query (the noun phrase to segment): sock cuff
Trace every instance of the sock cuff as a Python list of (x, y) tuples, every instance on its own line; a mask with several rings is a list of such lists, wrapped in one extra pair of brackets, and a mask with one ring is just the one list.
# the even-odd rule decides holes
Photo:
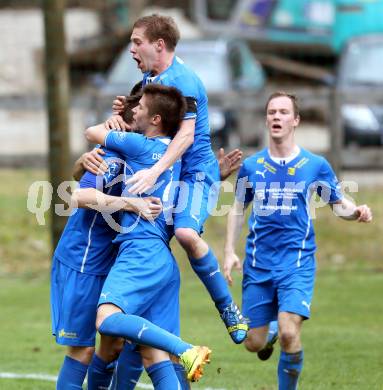
[(293, 353), (289, 353), (282, 351), (281, 352), (280, 359), (286, 361), (286, 362), (297, 363), (301, 362), (303, 359), (303, 350)]
[(162, 369), (165, 367), (172, 366), (172, 362), (170, 360), (166, 360), (158, 363), (154, 363), (154, 364), (146, 368), (146, 370), (148, 374), (149, 375), (153, 373), (158, 370)]
[(99, 327), (98, 331), (101, 334), (109, 335), (110, 333), (109, 328), (109, 324), (114, 322), (120, 318), (121, 316), (125, 316), (125, 314), (121, 312), (116, 312), (105, 318)]
[(70, 357), (71, 356), (66, 355), (64, 360), (64, 364), (72, 369), (83, 370), (87, 370), (89, 366), (77, 360)]
[(197, 258), (189, 257), (189, 261), (194, 264), (198, 264), (198, 263), (207, 259), (211, 256), (213, 255), (214, 257), (214, 254), (210, 247), (209, 246), (208, 252), (202, 257), (198, 259)]
[(173, 362), (174, 363), (172, 363), (175, 370), (178, 371), (185, 371), (185, 369), (183, 365), (182, 364)]

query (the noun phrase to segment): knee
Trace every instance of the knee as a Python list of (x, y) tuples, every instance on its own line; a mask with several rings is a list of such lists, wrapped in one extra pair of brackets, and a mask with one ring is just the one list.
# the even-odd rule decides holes
[(200, 238), (198, 234), (192, 229), (188, 228), (177, 228), (175, 232), (175, 233), (177, 240), (184, 249), (189, 253), (189, 252), (193, 252), (197, 246), (199, 238)]
[(102, 308), (102, 306), (100, 306), (97, 312), (96, 321), (96, 328), (98, 332), (99, 330), (103, 322), (107, 316), (105, 312)]
[(299, 342), (299, 335), (297, 331), (292, 328), (288, 328), (290, 329), (281, 329), (279, 333), (279, 338), (281, 346), (283, 350), (289, 349), (298, 342)]
[(250, 352), (258, 352), (265, 346), (266, 342), (264, 339), (250, 334), (247, 335), (249, 336), (245, 339), (244, 344), (245, 348)]
[(84, 364), (88, 365), (92, 359), (93, 355), (94, 355), (95, 349), (94, 347), (69, 347), (68, 356)]

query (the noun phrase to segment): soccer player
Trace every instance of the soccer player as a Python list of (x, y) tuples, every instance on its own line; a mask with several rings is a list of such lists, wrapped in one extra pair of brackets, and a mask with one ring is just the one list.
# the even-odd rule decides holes
[[(221, 272), (217, 259), (208, 245), (201, 237), (203, 225), (209, 214), (209, 210), (215, 203), (218, 197), (219, 167), (211, 147), (210, 132), (208, 118), (208, 102), (205, 88), (196, 74), (175, 55), (175, 49), (180, 36), (178, 29), (172, 18), (154, 14), (156, 15), (140, 17), (134, 24), (131, 39), (131, 53), (139, 68), (143, 73), (143, 86), (152, 83), (174, 86), (180, 90), (187, 100), (187, 111), (179, 131), (170, 144), (165, 154), (153, 167), (138, 172), (128, 181), (132, 185), (131, 192), (137, 194), (148, 190), (155, 184), (159, 176), (182, 156), (181, 181), (187, 186), (180, 193), (178, 204), (181, 211), (174, 214), (175, 237), (187, 253), (192, 267), (207, 289), (219, 312), (233, 341), (237, 343), (242, 343), (246, 336), (248, 325), (233, 300), (227, 284)], [(123, 97), (118, 97), (114, 102), (114, 111), (121, 112), (123, 105)]]
[[(202, 373), (202, 365), (209, 359), (210, 351), (207, 347), (194, 347), (176, 336), (179, 332), (179, 271), (168, 245), (173, 233), (172, 215), (176, 196), (176, 188), (172, 182), (178, 182), (181, 165), (180, 160), (161, 175), (155, 187), (151, 192), (154, 196), (161, 198), (164, 206), (163, 213), (152, 223), (138, 219), (134, 214), (125, 211), (121, 217), (122, 230), (115, 241), (119, 246), (118, 256), (105, 282), (100, 297), (96, 325), (101, 335), (101, 351), (107, 351), (103, 344), (109, 345), (114, 342), (107, 336), (122, 337), (142, 346), (145, 367), (156, 389), (179, 389), (179, 383), (168, 353), (179, 357), (186, 370), (189, 380), (198, 380)], [(144, 135), (114, 131), (109, 131), (102, 125), (87, 129), (86, 134), (89, 141), (96, 142), (122, 154), (126, 162), (124, 169), (124, 184), (129, 176), (144, 167), (150, 167), (164, 154), (172, 137), (178, 129), (185, 110), (183, 97), (177, 89), (153, 84), (145, 87), (138, 106), (133, 109), (137, 129), (143, 131)], [(107, 364), (110, 356), (107, 352), (101, 359)], [(123, 185), (123, 194), (129, 193), (129, 186)]]
[[(51, 283), (51, 300), (52, 332), (58, 344), (67, 346), (67, 353), (60, 371), (57, 384), (57, 389), (81, 389), (90, 362), (94, 353), (96, 329), (95, 324), (98, 301), (104, 281), (114, 261), (116, 253), (112, 241), (118, 233), (111, 228), (101, 214), (95, 210), (75, 208), (67, 223), (54, 253), (52, 264)], [(144, 218), (153, 219), (158, 216), (162, 208), (159, 200), (153, 197), (141, 198), (122, 197), (117, 199), (112, 196), (121, 194), (120, 184), (110, 186), (110, 177), (118, 170), (123, 160), (118, 154), (109, 150), (104, 150), (104, 156), (108, 162), (106, 171), (101, 178), (102, 188), (104, 200), (113, 203), (104, 207), (105, 211), (112, 209), (124, 209), (136, 213)], [(83, 190), (90, 190), (95, 188), (95, 183), (89, 184), (88, 173), (81, 178), (79, 185)]]
[(238, 175), (235, 203), (228, 217), (225, 250), (224, 273), (230, 284), (232, 283), (231, 272), (233, 268), (241, 269), (241, 263), (235, 252), (235, 246), (245, 219), (244, 210), (253, 201), (252, 209), (249, 219), (249, 232), (243, 269), (243, 313), (250, 321), (250, 330), (244, 344), (249, 352), (258, 352), (267, 347), (271, 349), (271, 342), (267, 346), (269, 322), (278, 320), (278, 330), (281, 349), (278, 370), (279, 390), (296, 390), (303, 362), (303, 353), (301, 341), (301, 332), (302, 322), (309, 318), (315, 277), (315, 243), (313, 226), (309, 211), (311, 196), (317, 194), (332, 207), (336, 215), (348, 220), (355, 220), (361, 222), (370, 222), (372, 218), (371, 210), (365, 205), (357, 206), (342, 196), (337, 178), (329, 164), (324, 158), (311, 153), (295, 144), (294, 131), (300, 120), (296, 97), (282, 92), (276, 92), (270, 96), (266, 105), (266, 124), (269, 134), (269, 147), (251, 156), (244, 161)]

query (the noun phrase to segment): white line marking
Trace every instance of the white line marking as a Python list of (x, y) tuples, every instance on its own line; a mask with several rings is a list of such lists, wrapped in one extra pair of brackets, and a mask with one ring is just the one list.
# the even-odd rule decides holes
[[(45, 374), (40, 374), (36, 373), (30, 374), (23, 374), (4, 372), (0, 372), (0, 379), (24, 379), (39, 380), (43, 381), (56, 382), (57, 380), (57, 376)], [(138, 382), (136, 387), (138, 388), (145, 389), (153, 389), (153, 385)], [(200, 390), (225, 390), (227, 389), (221, 388), (217, 388), (207, 387), (203, 389)]]

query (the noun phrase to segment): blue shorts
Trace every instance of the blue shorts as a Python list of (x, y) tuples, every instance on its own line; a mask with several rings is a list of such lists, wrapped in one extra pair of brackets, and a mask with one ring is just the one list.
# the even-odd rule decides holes
[(90, 347), (95, 345), (96, 330), (95, 325), (98, 299), (106, 276), (89, 275), (76, 271), (62, 263), (57, 258), (53, 258), (51, 277), (51, 309), (52, 333), (56, 338), (56, 342), (61, 345)]
[(119, 307), (124, 313), (141, 316), (162, 328), (178, 336), (180, 335), (179, 303), (180, 273), (176, 262), (168, 246), (160, 239), (136, 239), (131, 241), (126, 241), (121, 244), (116, 260), (107, 277), (100, 295), (99, 304), (111, 303)]
[(220, 175), (218, 161), (214, 158), (209, 162), (197, 166), (193, 169), (182, 175), (180, 181), (181, 183), (178, 196), (177, 203), (173, 216), (175, 229), (180, 228), (191, 228), (200, 234), (202, 232), (203, 226), (211, 211), (216, 205), (218, 200), (220, 187)]
[(250, 319), (249, 328), (256, 328), (266, 325), (271, 321), (276, 320), (279, 312), (288, 312), (300, 315), (305, 319), (309, 319), (314, 286), (316, 266), (314, 257), (303, 262), (301, 267), (288, 270), (268, 270), (252, 267), (250, 261), (245, 261), (244, 266), (244, 274), (242, 286), (242, 308), (244, 316)]

